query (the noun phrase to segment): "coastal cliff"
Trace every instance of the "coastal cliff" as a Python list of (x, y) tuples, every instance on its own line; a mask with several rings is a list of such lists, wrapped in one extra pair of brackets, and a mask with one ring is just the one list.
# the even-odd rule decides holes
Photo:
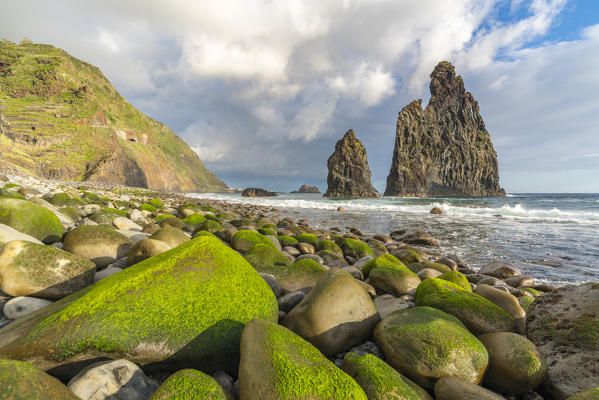
[(188, 191), (225, 191), (226, 185), (204, 166), (202, 162), (186, 143), (165, 125), (148, 117), (136, 109), (120, 95), (97, 67), (79, 60), (52, 46), (23, 42), (18, 45), (4, 39), (0, 44), (0, 169), (52, 179), (109, 183), (163, 190)]
[(328, 187), (324, 197), (348, 197), (365, 198), (380, 197), (380, 194), (371, 186), (371, 172), (368, 164), (366, 151), (362, 144), (356, 137), (354, 131), (350, 129), (336, 144), (335, 150), (328, 160), (328, 174), (327, 181)]
[(479, 106), (470, 92), (466, 92), (463, 80), (460, 76), (456, 76), (454, 67), (451, 63), (444, 61), (437, 65), (432, 73), (430, 87), (431, 99), (424, 110), (421, 105), (421, 100), (414, 101), (402, 109), (397, 120), (396, 137), (391, 169), (387, 179), (385, 196), (458, 197), (504, 196), (505, 192), (499, 185), (499, 178), (497, 156), (492, 144), (490, 135), (479, 112)]

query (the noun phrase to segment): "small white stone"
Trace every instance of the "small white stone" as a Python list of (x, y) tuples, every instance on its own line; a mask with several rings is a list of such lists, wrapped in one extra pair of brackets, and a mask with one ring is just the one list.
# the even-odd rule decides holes
[(5, 304), (3, 309), (3, 313), (8, 319), (15, 320), (47, 306), (48, 305), (53, 303), (48, 300), (31, 297), (15, 297), (10, 300)]

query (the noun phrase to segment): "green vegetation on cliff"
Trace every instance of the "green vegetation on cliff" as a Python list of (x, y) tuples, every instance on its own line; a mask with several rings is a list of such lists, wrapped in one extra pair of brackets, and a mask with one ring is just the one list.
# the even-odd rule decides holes
[(200, 191), (222, 191), (226, 185), (205, 168), (198, 156), (169, 128), (138, 111), (120, 95), (97, 67), (72, 57), (64, 51), (49, 45), (35, 44), (25, 41), (18, 45), (3, 39), (0, 44), (0, 165), (43, 177), (72, 180), (109, 182), (161, 190)]

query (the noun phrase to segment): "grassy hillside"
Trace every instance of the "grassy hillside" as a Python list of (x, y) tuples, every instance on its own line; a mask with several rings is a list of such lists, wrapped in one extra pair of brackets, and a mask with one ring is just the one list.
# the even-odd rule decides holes
[(221, 191), (227, 186), (205, 167), (198, 156), (173, 132), (165, 125), (150, 118), (137, 110), (120, 95), (97, 67), (79, 60), (52, 46), (23, 42), (17, 45), (4, 39), (0, 44), (0, 166), (18, 169), (31, 174), (48, 178), (109, 182), (165, 190), (198, 191)]

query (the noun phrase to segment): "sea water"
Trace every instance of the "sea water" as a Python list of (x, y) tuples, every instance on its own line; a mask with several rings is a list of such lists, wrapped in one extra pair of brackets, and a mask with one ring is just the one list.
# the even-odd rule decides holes
[[(443, 254), (454, 253), (469, 263), (471, 267), (478, 268), (493, 260), (504, 260), (517, 264), (524, 273), (540, 281), (559, 285), (592, 281), (599, 281), (599, 194), (529, 194), (524, 193), (492, 198), (413, 198), (385, 197), (377, 199), (328, 199), (319, 194), (281, 194), (277, 197), (261, 198), (244, 198), (237, 194), (192, 194), (196, 197), (224, 200), (235, 203), (277, 207), (282, 213), (296, 219), (306, 218), (314, 227), (326, 228), (354, 226), (366, 234), (382, 233), (387, 234), (397, 229), (420, 228), (440, 240)], [(428, 212), (434, 207), (438, 207), (444, 212), (440, 215), (433, 215)], [(337, 206), (345, 207), (346, 211), (338, 213)]]

